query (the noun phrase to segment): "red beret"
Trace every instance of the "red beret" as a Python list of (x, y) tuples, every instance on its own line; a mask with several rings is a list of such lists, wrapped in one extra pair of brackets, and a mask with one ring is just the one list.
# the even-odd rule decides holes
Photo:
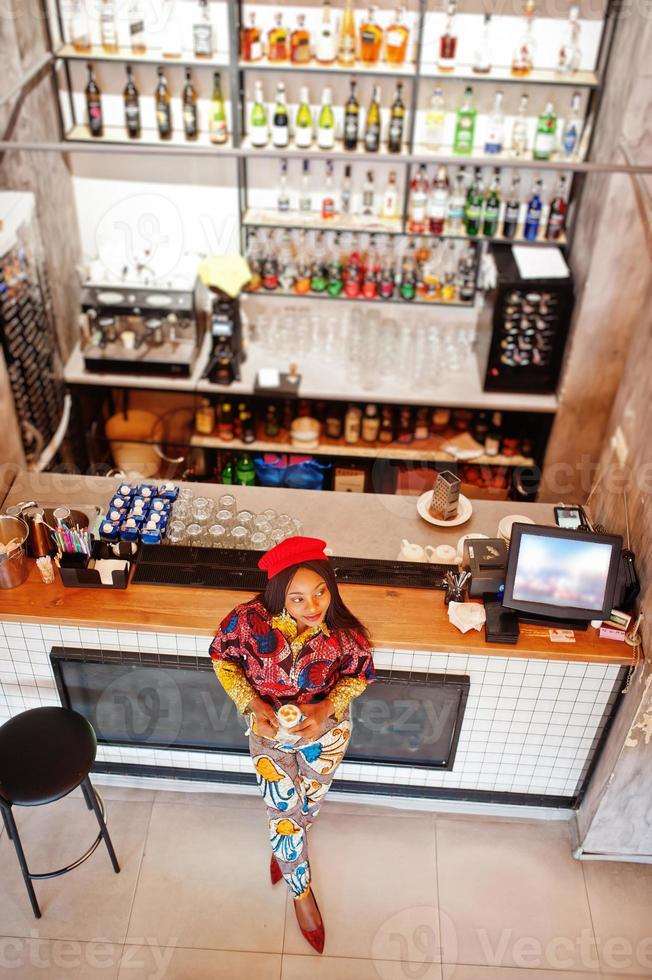
[(286, 568), (308, 561), (317, 560), (327, 560), (324, 550), (326, 542), (320, 539), (300, 536), (295, 536), (284, 540), (264, 554), (258, 562), (258, 567), (262, 570), (267, 571), (268, 578), (270, 579)]

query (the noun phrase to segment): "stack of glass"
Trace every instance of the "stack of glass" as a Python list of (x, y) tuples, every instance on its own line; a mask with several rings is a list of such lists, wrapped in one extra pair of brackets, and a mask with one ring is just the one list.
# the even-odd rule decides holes
[(278, 513), (269, 507), (258, 514), (248, 510), (238, 510), (235, 495), (228, 493), (221, 495), (217, 502), (204, 496), (194, 494), (191, 490), (185, 488), (180, 490), (178, 498), (173, 507), (166, 540), (168, 545), (188, 545), (265, 551), (286, 538), (302, 534), (303, 528), (302, 522), (286, 513)]

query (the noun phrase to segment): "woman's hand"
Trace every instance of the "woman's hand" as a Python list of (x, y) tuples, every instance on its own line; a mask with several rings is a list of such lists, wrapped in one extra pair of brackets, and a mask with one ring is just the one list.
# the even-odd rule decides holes
[(318, 737), (322, 733), (325, 720), (334, 712), (334, 704), (327, 698), (320, 702), (313, 704), (300, 704), (300, 709), (306, 717), (291, 729), (292, 733), (299, 735), (303, 738), (314, 739)]
[(277, 733), (279, 725), (274, 709), (260, 697), (256, 697), (249, 703), (248, 708), (255, 716), (252, 726), (253, 733), (269, 738), (273, 738)]

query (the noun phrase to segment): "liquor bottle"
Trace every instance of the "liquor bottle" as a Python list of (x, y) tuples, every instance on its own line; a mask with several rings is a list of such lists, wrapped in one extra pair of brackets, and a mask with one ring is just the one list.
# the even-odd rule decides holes
[(428, 438), (430, 433), (429, 430), (428, 407), (420, 407), (416, 409), (416, 414), (414, 430), (414, 438), (418, 441), (422, 441)]
[(512, 239), (516, 236), (520, 215), (521, 204), (519, 191), (521, 178), (518, 175), (513, 177), (511, 186), (509, 196), (505, 204), (502, 232), (503, 238)]
[(404, 300), (410, 301), (414, 300), (416, 293), (416, 271), (414, 257), (409, 247), (402, 257), (399, 284), (399, 295)]
[(128, 27), (130, 44), (130, 48), (133, 54), (141, 56), (146, 53), (145, 24), (144, 13), (142, 7), (141, 0), (130, 0), (128, 11)]
[(335, 199), (333, 189), (333, 163), (329, 159), (326, 163), (325, 185), (324, 194), (322, 199), (321, 212), (321, 216), (323, 220), (332, 220), (335, 216)]
[(341, 18), (338, 45), (338, 60), (340, 64), (347, 65), (352, 65), (355, 61), (356, 43), (355, 19), (352, 4), (352, 0), (345, 0), (345, 6)]
[(399, 82), (397, 86), (395, 98), (390, 111), (390, 119), (388, 135), (388, 152), (397, 153), (401, 152), (402, 146), (405, 111), (404, 104), (402, 100), (402, 94), (403, 84)]
[(224, 102), (222, 94), (220, 73), (217, 70), (214, 74), (213, 89), (209, 119), (209, 134), (210, 142), (214, 144), (225, 144), (228, 138), (226, 116)]
[(520, 77), (525, 77), (531, 73), (534, 63), (536, 46), (533, 35), (534, 16), (536, 9), (535, 0), (525, 0), (524, 13), (524, 22), (521, 35), (514, 50), (511, 67), (511, 74)]
[(529, 241), (535, 241), (538, 235), (542, 212), (542, 201), (541, 197), (542, 185), (542, 179), (537, 179), (531, 196), (528, 202), (524, 228), (524, 238)]
[(282, 22), (284, 17), (280, 11), (275, 16), (275, 26), (268, 31), (268, 45), (267, 54), (269, 62), (280, 62), (287, 61), (289, 57), (289, 44), (288, 33)]
[(380, 426), (378, 436), (378, 441), (385, 444), (391, 443), (394, 438), (393, 412), (390, 406), (387, 405), (382, 407)]
[(356, 406), (350, 403), (344, 418), (344, 440), (346, 444), (353, 445), (359, 441), (361, 432), (362, 411)]
[(255, 20), (256, 16), (254, 11), (249, 13), (249, 25), (242, 28), (240, 34), (241, 58), (247, 62), (255, 62), (262, 59), (264, 53), (260, 29), (256, 25)]
[(209, 397), (201, 397), (200, 404), (195, 413), (194, 421), (196, 433), (206, 435), (211, 435), (215, 427), (215, 410)]
[(322, 7), (322, 22), (317, 34), (315, 45), (315, 57), (318, 62), (322, 64), (331, 64), (336, 60), (337, 54), (337, 36), (332, 13), (331, 6), (329, 0), (325, 0)]
[(343, 141), (344, 148), (347, 150), (356, 150), (358, 142), (360, 106), (356, 96), (356, 83), (355, 79), (351, 79), (350, 84), (350, 94), (344, 108)]
[(278, 408), (273, 402), (269, 402), (266, 406), (264, 428), (264, 434), (269, 438), (273, 438), (279, 435), (281, 426), (278, 417)]
[(126, 130), (129, 138), (139, 138), (141, 134), (141, 120), (140, 115), (139, 94), (133, 76), (132, 66), (126, 65), (127, 81), (123, 94), (124, 104)]
[(272, 144), (278, 148), (283, 148), (288, 146), (289, 142), (289, 118), (287, 106), (285, 100), (285, 86), (283, 82), (277, 82), (276, 101), (272, 117)]
[(256, 440), (253, 413), (245, 401), (238, 404), (238, 416), (240, 431), (240, 437), (244, 443), (250, 444)]
[(311, 61), (310, 38), (310, 34), (305, 25), (305, 15), (300, 13), (297, 17), (297, 28), (291, 33), (290, 40), (290, 59), (293, 64), (305, 64)]
[(408, 216), (407, 231), (412, 234), (421, 234), (425, 232), (429, 185), (427, 175), (426, 166), (421, 164), (418, 171), (413, 178), (410, 185), (410, 192), (408, 206)]
[(248, 453), (243, 453), (239, 458), (236, 464), (236, 484), (243, 486), (255, 486), (256, 480), (254, 463), (251, 457)]
[(494, 99), (494, 105), (488, 119), (488, 126), (484, 149), (485, 154), (501, 154), (504, 142), (505, 120), (505, 115), (503, 109), (503, 91), (496, 91)]
[(485, 14), (484, 17), (482, 36), (475, 50), (472, 65), (472, 72), (479, 74), (488, 74), (491, 69), (491, 26), (492, 14)]
[(308, 148), (312, 145), (313, 137), (313, 122), (312, 113), (309, 102), (309, 94), (307, 86), (301, 86), (300, 90), (299, 103), (295, 119), (294, 128), (294, 137), (295, 145), (299, 148)]
[(486, 237), (495, 237), (498, 230), (498, 223), (500, 207), (500, 179), (499, 170), (495, 168), (491, 184), (484, 201), (482, 220), (482, 234)]
[(367, 19), (362, 22), (360, 28), (360, 60), (367, 64), (375, 64), (379, 59), (383, 35), (382, 29), (375, 23), (375, 7), (368, 7)]
[(199, 129), (198, 124), (197, 97), (196, 90), (192, 81), (191, 68), (185, 68), (185, 82), (182, 99), (183, 108), (182, 110), (184, 130), (184, 135), (186, 140), (195, 140), (198, 136)]
[(518, 157), (523, 157), (527, 153), (528, 147), (528, 124), (527, 113), (529, 98), (528, 93), (523, 93), (521, 97), (518, 114), (514, 120), (511, 139), (511, 151), (513, 156)]
[(392, 170), (389, 174), (387, 184), (383, 193), (380, 213), (382, 218), (394, 219), (398, 217), (399, 211), (399, 205), (396, 173)]
[(566, 176), (560, 175), (556, 192), (551, 202), (545, 236), (548, 241), (557, 241), (564, 235), (567, 210), (566, 191)]
[(91, 37), (90, 26), (84, 0), (73, 0), (69, 10), (68, 21), (68, 29), (67, 33), (70, 42), (75, 51), (81, 53), (87, 53), (91, 51)]
[(367, 114), (365, 126), (364, 143), (366, 152), (378, 152), (380, 145), (380, 129), (381, 125), (380, 106), (380, 87), (374, 84), (371, 102)]
[(101, 0), (100, 15), (100, 30), (102, 50), (106, 53), (118, 53), (119, 48), (115, 6), (113, 0)]
[(405, 23), (405, 6), (402, 5), (397, 9), (395, 18), (388, 28), (385, 37), (385, 60), (389, 63), (395, 65), (400, 65), (405, 61), (407, 50), (409, 35), (409, 30)]
[(455, 59), (457, 44), (457, 36), (455, 32), (454, 23), (456, 8), (456, 0), (449, 0), (446, 23), (444, 33), (441, 35), (439, 43), (439, 54), (437, 65), (440, 72), (452, 72), (455, 66)]
[(463, 229), (463, 224), (465, 211), (466, 191), (466, 171), (464, 167), (460, 167), (456, 175), (454, 185), (450, 197), (448, 205), (448, 213), (447, 217), (449, 230), (452, 233), (460, 233)]
[(254, 101), (250, 115), (249, 136), (252, 146), (257, 147), (263, 147), (267, 145), (269, 137), (267, 110), (263, 100), (263, 91), (261, 81), (255, 81), (255, 90)]
[(381, 269), (379, 277), (378, 290), (380, 297), (384, 299), (391, 299), (395, 291), (395, 276), (391, 257), (387, 255)]
[(234, 485), (234, 472), (232, 460), (229, 457), (222, 467), (221, 474), (219, 478), (219, 482), (224, 485)]
[(214, 32), (210, 14), (210, 10), (208, 0), (199, 0), (197, 13), (192, 25), (193, 45), (193, 49), (195, 57), (200, 58), (212, 58), (214, 51)]
[(159, 137), (166, 140), (172, 137), (172, 127), (170, 95), (163, 67), (157, 67), (158, 82), (155, 94), (155, 99), (156, 115)]
[(340, 439), (342, 435), (342, 419), (340, 407), (337, 403), (329, 403), (325, 418), (325, 434), (327, 438), (334, 439)]
[(312, 211), (312, 199), (310, 191), (310, 165), (308, 160), (303, 160), (302, 165), (302, 173), (300, 186), (299, 207), (300, 211), (305, 213)]
[(376, 212), (375, 194), (374, 175), (372, 171), (367, 170), (362, 192), (362, 216), (374, 216)]
[(579, 45), (580, 27), (578, 19), (579, 15), (579, 8), (576, 6), (571, 6), (569, 12), (569, 19), (567, 29), (567, 35), (560, 47), (557, 62), (557, 73), (564, 75), (572, 74), (579, 69), (581, 61), (581, 50)]
[(501, 442), (502, 412), (497, 411), (492, 414), (491, 420), (485, 440), (485, 455), (493, 457), (497, 456), (500, 450)]
[(296, 256), (292, 241), (288, 231), (283, 231), (282, 236), (281, 243), (278, 255), (279, 265), (279, 285), (285, 292), (293, 291), (298, 274), (298, 268), (295, 260)]
[(412, 443), (414, 436), (414, 430), (411, 407), (405, 406), (399, 409), (399, 418), (397, 438), (397, 442), (407, 444)]
[(181, 57), (181, 37), (182, 35), (176, 12), (175, 0), (163, 0), (163, 12), (162, 17), (163, 25), (161, 45), (161, 52), (164, 58), (174, 58)]
[(335, 119), (332, 107), (332, 92), (330, 87), (326, 86), (323, 91), (322, 96), (321, 108), (318, 119), (317, 134), (317, 144), (320, 149), (325, 150), (333, 149), (335, 142)]
[(327, 293), (331, 296), (336, 297), (341, 295), (344, 285), (342, 271), (342, 264), (339, 254), (340, 248), (339, 235), (336, 238), (335, 246), (329, 262), (327, 270), (328, 276)]
[(537, 125), (533, 146), (533, 159), (545, 161), (550, 159), (556, 147), (556, 135), (557, 119), (552, 102), (548, 102), (543, 113), (538, 116)]
[(361, 429), (362, 441), (370, 443), (375, 442), (378, 438), (380, 427), (380, 418), (378, 414), (378, 407), (374, 404), (368, 404), (365, 409), (361, 425)]
[(91, 136), (96, 137), (102, 137), (103, 133), (103, 115), (101, 101), (101, 91), (94, 77), (93, 66), (87, 63), (88, 81), (85, 90), (88, 123)]
[(276, 290), (279, 286), (279, 271), (275, 245), (272, 231), (269, 231), (262, 264), (261, 282), (264, 290), (271, 291)]
[(581, 96), (579, 92), (575, 92), (572, 97), (568, 116), (565, 120), (561, 136), (561, 152), (566, 159), (571, 159), (575, 158), (577, 151), (582, 128), (582, 122), (580, 114)]
[(443, 234), (448, 211), (448, 201), (450, 188), (447, 167), (440, 164), (431, 186), (427, 209), (428, 229), (430, 234), (439, 236)]
[(465, 155), (471, 155), (473, 149), (477, 111), (472, 102), (473, 90), (471, 86), (466, 86), (464, 94), (464, 100), (457, 112), (453, 149), (456, 154)]
[(344, 170), (344, 175), (342, 183), (340, 199), (340, 209), (342, 214), (349, 214), (351, 207), (351, 165), (346, 163)]
[(425, 144), (428, 149), (434, 151), (439, 150), (442, 145), (444, 137), (445, 119), (444, 99), (441, 88), (437, 87), (430, 99), (425, 120)]
[(475, 177), (468, 189), (465, 205), (465, 228), (467, 235), (474, 237), (480, 234), (483, 200), (482, 173), (481, 168), (477, 167), (475, 171)]
[(277, 210), (282, 213), (287, 213), (290, 209), (290, 199), (287, 184), (288, 161), (282, 158), (280, 168), (279, 186), (277, 196)]

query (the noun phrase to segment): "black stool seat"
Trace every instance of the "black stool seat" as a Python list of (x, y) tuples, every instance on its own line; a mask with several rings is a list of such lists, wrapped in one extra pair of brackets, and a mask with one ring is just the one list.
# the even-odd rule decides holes
[(91, 769), (96, 756), (97, 744), (94, 731), (90, 723), (79, 713), (63, 707), (41, 707), (28, 710), (10, 719), (0, 729), (0, 794), (9, 803), (26, 806), (47, 804), (63, 797), (80, 785)]

